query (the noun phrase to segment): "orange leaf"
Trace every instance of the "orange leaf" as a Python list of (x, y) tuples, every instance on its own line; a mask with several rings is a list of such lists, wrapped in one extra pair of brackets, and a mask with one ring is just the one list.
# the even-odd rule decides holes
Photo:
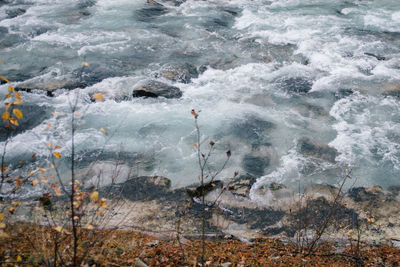
[(10, 116), (10, 113), (6, 111), (6, 113), (5, 111), (2, 115), (2, 118), (4, 122), (8, 120), (9, 120)]
[(53, 152), (53, 154), (56, 158), (60, 159), (61, 158), (61, 154), (58, 152)]
[(22, 119), (23, 118), (23, 114), (22, 114), (21, 110), (20, 110), (16, 108), (13, 109), (13, 113), (17, 118), (18, 119)]
[(104, 100), (103, 97), (104, 96), (100, 93), (94, 93), (92, 97), (97, 100), (101, 102)]
[(32, 181), (32, 186), (35, 186), (40, 182), (36, 179)]

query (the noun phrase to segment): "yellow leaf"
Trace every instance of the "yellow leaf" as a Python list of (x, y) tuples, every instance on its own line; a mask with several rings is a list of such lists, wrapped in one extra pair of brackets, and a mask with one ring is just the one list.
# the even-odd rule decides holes
[(40, 182), (36, 179), (32, 181), (32, 186), (35, 186)]
[(16, 262), (19, 262), (17, 263), (22, 262), (22, 259), (20, 255), (18, 255), (16, 259)]
[(82, 62), (82, 65), (86, 67), (89, 67), (89, 63), (86, 62)]
[(92, 201), (97, 202), (98, 201), (99, 193), (97, 191), (93, 191), (95, 192), (91, 193), (90, 198)]
[(13, 113), (17, 118), (18, 119), (22, 119), (23, 118), (23, 114), (22, 114), (21, 110), (15, 108), (13, 109)]
[(7, 99), (11, 97), (11, 94), (9, 93), (5, 95), (5, 99)]
[(5, 213), (0, 213), (0, 222), (4, 220), (5, 217)]
[(51, 168), (55, 169), (56, 168), (54, 164), (49, 165), (51, 166)]
[(58, 227), (54, 227), (54, 231), (55, 229), (56, 231), (61, 233), (63, 230), (64, 229), (60, 226), (56, 226)]
[(8, 111), (8, 110), (11, 105), (11, 103), (6, 103), (6, 105), (5, 110)]
[(104, 128), (100, 128), (100, 131), (104, 133), (106, 136), (108, 134), (107, 130)]
[(99, 203), (99, 207), (103, 208), (104, 209), (108, 209), (107, 202), (106, 204), (106, 199), (105, 198), (101, 198)]
[(98, 211), (97, 214), (102, 217), (104, 216), (104, 212), (100, 211)]
[(103, 101), (103, 95), (100, 93), (94, 93), (92, 97), (97, 100), (101, 102)]
[(5, 229), (6, 227), (7, 226), (3, 223), (0, 223), (0, 229)]
[(17, 206), (19, 206), (21, 204), (20, 201), (14, 201), (10, 204)]
[(9, 120), (10, 120), (10, 122), (16, 126), (19, 126), (19, 124), (17, 120), (17, 119), (11, 117)]
[(14, 86), (11, 86), (7, 89), (11, 92), (13, 92), (15, 88)]
[(53, 152), (53, 154), (56, 158), (60, 159), (61, 158), (61, 154), (58, 152)]
[(21, 96), (19, 92), (15, 92), (15, 97), (19, 100), (21, 100)]
[(9, 112), (5, 112), (2, 114), (2, 118), (4, 122), (5, 121), (9, 120), (10, 116)]
[(88, 230), (93, 230), (93, 228), (94, 228), (92, 224), (89, 223), (85, 225), (87, 226), (83, 227)]

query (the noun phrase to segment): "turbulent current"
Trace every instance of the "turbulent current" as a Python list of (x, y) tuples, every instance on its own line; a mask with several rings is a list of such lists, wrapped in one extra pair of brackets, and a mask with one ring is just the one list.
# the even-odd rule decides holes
[[(48, 143), (59, 145), (62, 158), (57, 161), (64, 176), (68, 174), (71, 151), (71, 103), (77, 98), (77, 129), (75, 139), (77, 158), (82, 169), (95, 159), (99, 166), (110, 168), (119, 155), (127, 160), (126, 166), (136, 175), (161, 175), (171, 179), (173, 186), (182, 186), (197, 182), (199, 171), (195, 147), (196, 133), (191, 109), (200, 110), (199, 123), (204, 149), (208, 149), (208, 141), (215, 140), (215, 149), (209, 168), (217, 170), (225, 160), (227, 149), (233, 154), (219, 178), (231, 177), (235, 171), (257, 177), (255, 188), (275, 181), (296, 188), (312, 183), (337, 184), (345, 168), (351, 169), (356, 185), (380, 185), (384, 187), (399, 184), (400, 152), (400, 6), (399, 0), (219, 0), (211, 1), (189, 0), (64, 0), (1, 0), (0, 5), (0, 60), (0, 74), (8, 79), (22, 93), (24, 120), (8, 142), (5, 160), (16, 176), (26, 174), (39, 163), (43, 167), (50, 165)], [(179, 88), (181, 95), (162, 97), (139, 97), (133, 91), (147, 84), (156, 84), (170, 90)], [(93, 93), (101, 93), (105, 101), (94, 101)], [(9, 85), (0, 85), (0, 94), (5, 95)], [(2, 131), (0, 137), (3, 147), (7, 136)]]

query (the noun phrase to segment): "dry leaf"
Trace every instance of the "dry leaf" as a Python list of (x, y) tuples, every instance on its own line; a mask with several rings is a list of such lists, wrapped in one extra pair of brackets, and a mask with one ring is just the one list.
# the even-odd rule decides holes
[(53, 152), (54, 157), (58, 158), (59, 160), (61, 158), (61, 154), (58, 152)]
[(21, 110), (20, 110), (16, 108), (13, 109), (13, 113), (17, 118), (18, 119), (22, 119), (23, 118), (23, 114), (22, 114)]
[(97, 202), (98, 201), (99, 193), (97, 191), (93, 191), (95, 192), (91, 193), (90, 198), (92, 201)]
[(104, 99), (103, 98), (103, 95), (100, 93), (94, 93), (92, 97), (96, 100), (100, 101), (101, 103)]

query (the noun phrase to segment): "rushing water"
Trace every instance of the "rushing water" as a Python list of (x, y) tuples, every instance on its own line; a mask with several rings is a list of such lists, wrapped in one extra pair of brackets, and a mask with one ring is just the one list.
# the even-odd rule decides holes
[[(93, 154), (103, 150), (102, 160), (112, 160), (119, 151), (131, 159), (136, 173), (143, 175), (157, 174), (170, 178), (176, 187), (196, 182), (198, 171), (194, 143), (197, 137), (190, 109), (202, 110), (198, 121), (204, 139), (217, 141), (215, 156), (211, 161), (215, 168), (225, 160), (225, 151), (230, 149), (233, 157), (220, 177), (228, 177), (236, 170), (259, 177), (257, 186), (272, 182), (281, 182), (293, 187), (310, 183), (336, 183), (344, 168), (351, 167), (358, 186), (376, 184), (387, 186), (399, 183), (400, 150), (400, 3), (396, 0), (273, 0), (159, 1), (163, 6), (140, 0), (4, 0), (0, 4), (0, 59), (6, 62), (0, 66), (1, 74), (11, 80), (14, 85), (40, 89), (61, 88), (51, 96), (40, 90), (22, 92), (27, 128), (14, 136), (7, 147), (6, 161), (15, 166), (20, 159), (30, 162), (32, 152), (46, 165), (47, 142), (61, 145), (64, 164), (70, 154), (70, 117), (61, 114), (70, 110), (69, 102), (78, 97), (78, 113), (83, 115), (78, 121), (76, 140), (78, 155), (83, 163), (94, 158)], [(180, 88), (184, 95), (178, 99), (154, 98), (132, 98), (132, 90), (145, 80), (157, 80)], [(165, 65), (193, 64), (200, 74), (187, 83), (168, 80), (158, 74)], [(307, 154), (301, 148), (305, 137), (322, 146)], [(100, 91), (105, 98), (105, 102), (92, 102), (89, 96)], [(34, 166), (27, 163), (19, 171), (27, 171)], [(1, 85), (0, 92), (5, 95), (8, 85)], [(88, 62), (90, 67), (82, 67), (82, 61)], [(330, 154), (319, 159), (313, 155)], [(106, 136), (99, 128), (108, 130)]]

